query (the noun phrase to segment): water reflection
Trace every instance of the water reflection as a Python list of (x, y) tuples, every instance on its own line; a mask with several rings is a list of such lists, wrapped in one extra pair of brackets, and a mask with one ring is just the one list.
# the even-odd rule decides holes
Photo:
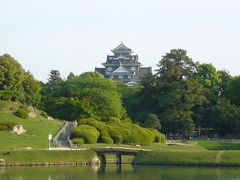
[(140, 166), (122, 165), (120, 171), (118, 167), (114, 164), (107, 164), (106, 166), (94, 167), (57, 167), (35, 168), (12, 168), (0, 169), (0, 179), (3, 180), (23, 180), (27, 179), (32, 180), (32, 179), (37, 180), (70, 180), (74, 179), (91, 180), (120, 180), (118, 179), (130, 180), (134, 179), (141, 180), (156, 180), (154, 179), (163, 180), (175, 179), (182, 180), (210, 180), (214, 179), (218, 180), (225, 180), (240, 179), (240, 168), (206, 168), (186, 167), (146, 166)]

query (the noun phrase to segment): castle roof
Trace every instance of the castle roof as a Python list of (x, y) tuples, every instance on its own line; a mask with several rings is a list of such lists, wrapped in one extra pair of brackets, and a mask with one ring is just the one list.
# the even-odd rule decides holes
[(120, 66), (120, 67), (116, 69), (116, 70), (111, 73), (113, 74), (128, 74), (129, 72), (127, 69), (122, 66)]
[(121, 42), (121, 44), (117, 47), (115, 49), (111, 50), (113, 53), (132, 53), (132, 50), (131, 49), (127, 47)]

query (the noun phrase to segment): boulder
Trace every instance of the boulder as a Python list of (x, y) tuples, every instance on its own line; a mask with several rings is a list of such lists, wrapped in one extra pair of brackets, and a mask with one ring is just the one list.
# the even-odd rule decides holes
[(36, 118), (37, 114), (37, 113), (36, 109), (31, 106), (29, 106), (28, 109), (28, 116), (31, 118)]
[(26, 132), (26, 131), (23, 127), (22, 125), (16, 125), (13, 127), (13, 131), (12, 132), (17, 134), (18, 135), (19, 135)]

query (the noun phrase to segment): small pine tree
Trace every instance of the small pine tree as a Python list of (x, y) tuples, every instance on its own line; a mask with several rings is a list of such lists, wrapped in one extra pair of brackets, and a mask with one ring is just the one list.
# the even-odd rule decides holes
[(160, 120), (159, 119), (156, 114), (151, 113), (147, 116), (146, 120), (145, 120), (143, 125), (146, 127), (151, 128), (152, 128), (160, 130), (161, 128)]

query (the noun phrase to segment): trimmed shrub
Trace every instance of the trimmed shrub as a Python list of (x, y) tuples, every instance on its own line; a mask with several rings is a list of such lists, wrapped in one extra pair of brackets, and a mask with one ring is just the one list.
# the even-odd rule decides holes
[(13, 122), (0, 122), (0, 131), (11, 131), (16, 124), (17, 126), (17, 123)]
[(118, 130), (111, 128), (108, 130), (110, 136), (112, 139), (114, 143), (118, 144), (122, 143), (122, 139), (123, 139), (122, 135)]
[(81, 145), (85, 143), (83, 138), (75, 138), (73, 139), (72, 140), (73, 144), (77, 144)]
[(27, 119), (28, 118), (28, 114), (27, 110), (23, 109), (24, 108), (19, 108), (15, 113), (16, 116), (23, 119)]
[(83, 125), (83, 124), (95, 127), (100, 133), (100, 135), (98, 141), (100, 143), (106, 143), (110, 144), (115, 143), (136, 144), (145, 145), (149, 145), (153, 143), (154, 142), (165, 142), (165, 136), (158, 131), (154, 129), (150, 129), (144, 128), (136, 124), (135, 124), (128, 122), (124, 123), (120, 123), (112, 121), (107, 123), (105, 122), (98, 121), (92, 118), (86, 118), (88, 119), (83, 119), (79, 122)]
[(85, 140), (83, 141), (87, 144), (94, 144), (96, 143), (98, 139), (100, 134), (99, 132), (95, 127), (87, 125), (80, 125), (73, 129), (71, 136), (73, 139), (76, 138), (81, 138)]

